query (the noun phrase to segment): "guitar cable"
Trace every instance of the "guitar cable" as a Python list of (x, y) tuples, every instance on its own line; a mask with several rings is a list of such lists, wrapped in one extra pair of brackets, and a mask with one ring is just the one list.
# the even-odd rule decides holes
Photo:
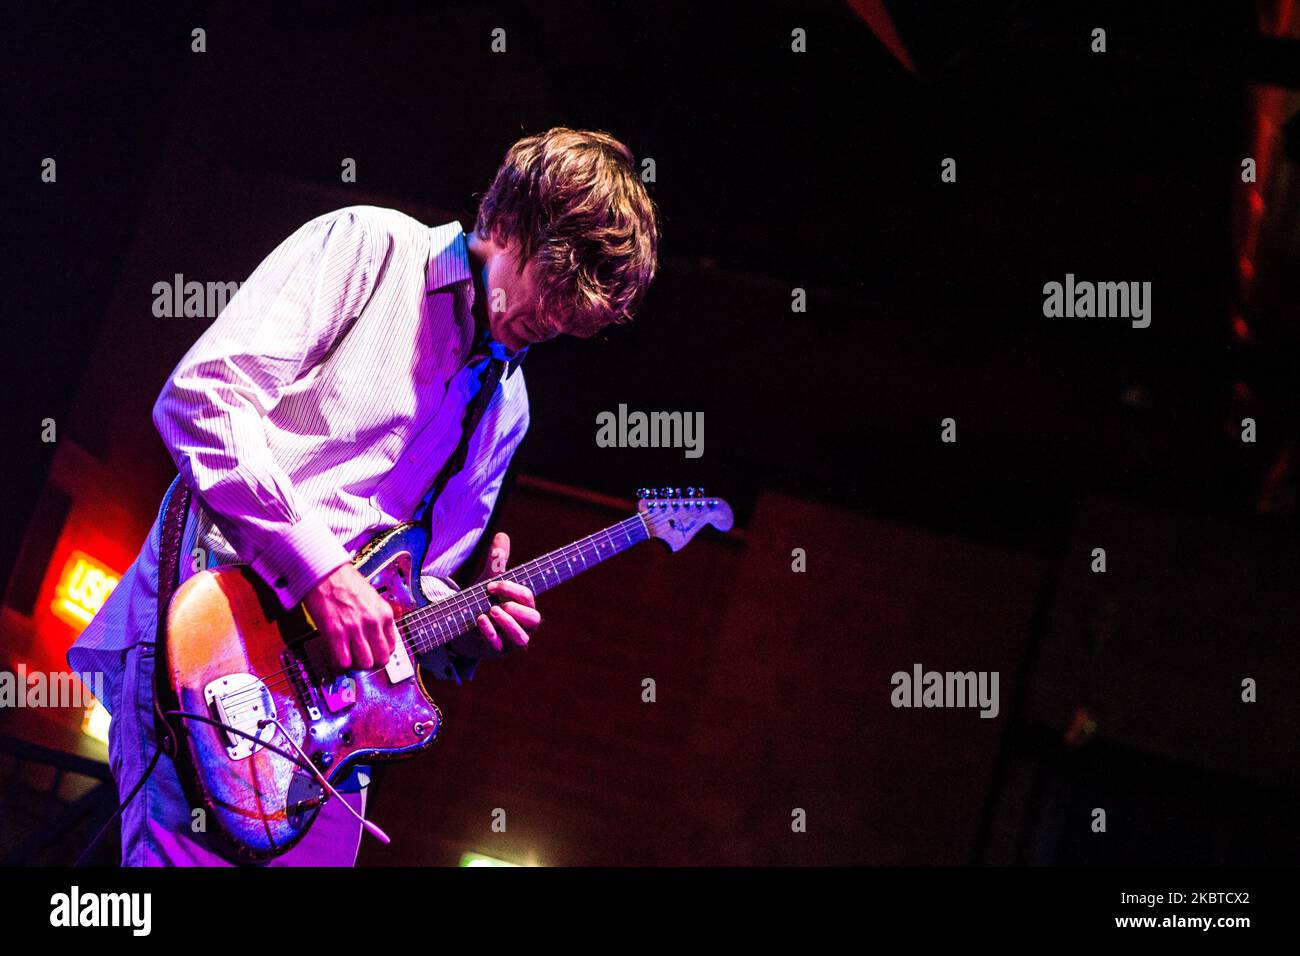
[(130, 803), (137, 795), (144, 784), (151, 775), (163, 753), (163, 748), (158, 746), (147, 768), (130, 792), (99, 830), (74, 862), (74, 867), (82, 867), (86, 865), (86, 859), (98, 845), (114, 822), (120, 817)]
[[(253, 735), (206, 716), (175, 710), (162, 712), (163, 717), (179, 717), (193, 719), (233, 732), (289, 760), (298, 767), (311, 773), (330, 794), (338, 798), (339, 802), (377, 839), (386, 845), (391, 844), (391, 838), (379, 827), (357, 812), (329, 782), (278, 720), (272, 716), (258, 721), (257, 727), (258, 731), (273, 723), (297, 753), (298, 757)], [(152, 764), (140, 782), (142, 783), (153, 769)], [(300, 801), (299, 808), (307, 801)]]
[[(387, 846), (391, 841), (387, 834), (375, 824), (367, 820), (347, 802), (310, 761), (306, 764), (326, 790), (338, 798), (340, 803), (360, 822), (365, 829)], [(270, 724), (275, 725), (304, 760), (308, 760), (307, 756), (274, 716), (258, 720), (258, 730)]]
[[(376, 838), (387, 844), (391, 841), (378, 827), (360, 817), (356, 812), (323, 777), (280, 724), (275, 721), (280, 730), (300, 754), (301, 758), (263, 740), (259, 737), (204, 715), (175, 710), (162, 711), (155, 703), (155, 712), (164, 731), (165, 741), (158, 745), (146, 769), (130, 792), (99, 830), (75, 861), (74, 867), (85, 867), (87, 858), (98, 845), (114, 822), (118, 820), (152, 774), (164, 752), (174, 756), (178, 745), (176, 729), (167, 718), (183, 718), (197, 720), (246, 738), (288, 760), (296, 766), (313, 774), (349, 809)], [(263, 719), (258, 726), (259, 730), (269, 722)]]

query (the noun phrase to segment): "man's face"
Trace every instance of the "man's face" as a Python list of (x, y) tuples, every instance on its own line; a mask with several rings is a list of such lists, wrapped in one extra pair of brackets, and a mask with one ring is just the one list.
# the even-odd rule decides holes
[(548, 330), (538, 313), (536, 266), (531, 260), (523, 270), (518, 269), (517, 244), (512, 243), (497, 251), (488, 258), (487, 293), (487, 311), (490, 330), (494, 339), (513, 351), (553, 337), (559, 333)]

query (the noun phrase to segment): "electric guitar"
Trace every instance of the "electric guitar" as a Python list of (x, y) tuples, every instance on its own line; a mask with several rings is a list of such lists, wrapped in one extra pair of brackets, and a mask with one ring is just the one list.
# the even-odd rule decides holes
[[(725, 532), (732, 527), (733, 515), (725, 500), (703, 497), (703, 489), (641, 490), (636, 513), (623, 521), (433, 603), (421, 591), (420, 573), (429, 543), (424, 527), (411, 522), (380, 532), (354, 557), (354, 564), (394, 610), (400, 639), (390, 659), (381, 667), (335, 674), (327, 663), (327, 648), (301, 607), (285, 612), (269, 587), (246, 565), (231, 565), (199, 572), (179, 587), (167, 611), (164, 666), (157, 671), (159, 709), (170, 728), (178, 771), (193, 806), (205, 807), (216, 849), (233, 862), (263, 862), (282, 854), (300, 841), (333, 791), (358, 763), (403, 760), (431, 746), (443, 718), (421, 679), (417, 656), (478, 628), (474, 620), (492, 605), (485, 585), (496, 580), (511, 580), (540, 593), (645, 540), (656, 537), (676, 552), (707, 524)], [(377, 827), (365, 820), (365, 827), (386, 841)]]

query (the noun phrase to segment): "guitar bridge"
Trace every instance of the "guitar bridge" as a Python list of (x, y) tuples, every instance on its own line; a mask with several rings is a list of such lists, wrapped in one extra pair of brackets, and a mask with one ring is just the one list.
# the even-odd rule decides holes
[[(263, 720), (276, 720), (278, 716), (273, 699), (267, 686), (252, 674), (236, 673), (219, 678), (207, 684), (204, 690), (205, 699), (216, 720), (240, 733), (227, 729), (226, 734), (229, 741), (227, 751), (231, 760), (243, 760), (262, 748), (262, 744), (271, 740), (277, 730), (274, 723), (259, 726)], [(242, 734), (251, 735), (255, 740)]]
[(287, 650), (281, 654), (281, 663), (299, 700), (311, 721), (321, 720), (320, 702), (311, 673), (302, 657), (292, 650)]

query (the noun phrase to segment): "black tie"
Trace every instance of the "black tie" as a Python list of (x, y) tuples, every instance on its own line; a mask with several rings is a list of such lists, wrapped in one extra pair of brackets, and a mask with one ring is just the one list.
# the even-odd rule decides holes
[(415, 520), (428, 528), (431, 522), (432, 506), (450, 479), (458, 473), (464, 465), (467, 454), (469, 441), (498, 385), (507, 365), (506, 361), (493, 357), (485, 368), (480, 387), (466, 407), (463, 419), (460, 438), (457, 446), (443, 467), (430, 489), (423, 498)]

